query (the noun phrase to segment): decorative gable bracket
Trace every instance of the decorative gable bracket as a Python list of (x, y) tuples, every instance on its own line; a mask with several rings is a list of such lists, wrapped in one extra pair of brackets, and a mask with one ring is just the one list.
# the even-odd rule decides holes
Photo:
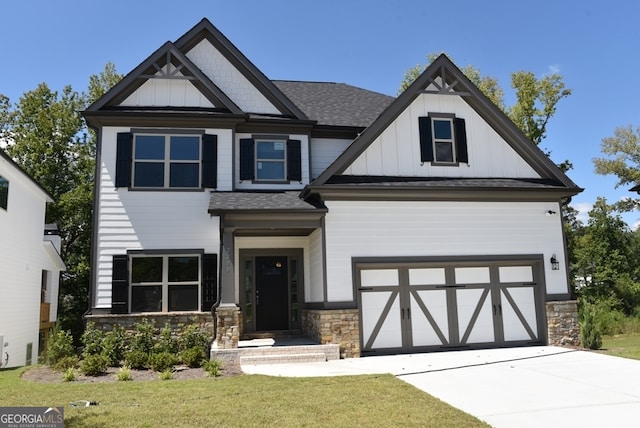
[[(470, 92), (464, 91), (456, 91), (455, 86), (461, 81), (453, 76), (447, 73), (447, 68), (442, 64), (432, 75), (428, 77), (429, 86), (420, 93), (425, 93), (447, 95), (467, 96), (471, 95)], [(427, 89), (432, 86), (437, 90)]]
[[(155, 78), (166, 79), (195, 80), (198, 80), (195, 76), (183, 73), (183, 69), (185, 72), (185, 65), (177, 58), (173, 55), (171, 51), (167, 51), (165, 60), (161, 63), (159, 60), (153, 63), (152, 65), (157, 72), (153, 74), (142, 74), (138, 76), (138, 78), (145, 79), (151, 79)], [(163, 62), (166, 66), (161, 66)]]

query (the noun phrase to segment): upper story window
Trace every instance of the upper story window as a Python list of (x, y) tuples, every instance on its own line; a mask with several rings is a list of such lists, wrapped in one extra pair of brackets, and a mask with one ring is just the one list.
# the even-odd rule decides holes
[(468, 163), (467, 141), (465, 120), (461, 118), (456, 118), (455, 115), (449, 114), (430, 113), (428, 117), (419, 117), (420, 146), (422, 162), (429, 162), (435, 165), (456, 165), (462, 162)]
[(256, 181), (284, 181), (286, 178), (286, 141), (279, 141), (255, 140), (255, 177)]
[(259, 137), (250, 139), (240, 139), (240, 180), (250, 180), (256, 182), (282, 183), (292, 181), (302, 181), (301, 140), (290, 140), (285, 137)]
[(192, 132), (183, 134), (177, 133), (168, 134), (152, 133), (119, 133), (117, 137), (116, 170), (115, 187), (128, 187), (136, 189), (199, 189), (205, 187), (216, 188), (217, 178), (217, 136)]
[(188, 188), (200, 188), (201, 141), (199, 135), (135, 135), (133, 153), (133, 187)]
[(3, 177), (1, 175), (0, 178), (0, 208), (7, 210), (8, 202), (9, 181)]

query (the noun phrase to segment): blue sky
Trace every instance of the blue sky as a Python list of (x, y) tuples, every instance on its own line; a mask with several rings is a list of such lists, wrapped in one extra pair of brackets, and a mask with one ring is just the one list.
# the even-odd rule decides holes
[[(444, 51), (461, 67), (472, 64), (484, 74), (496, 77), (505, 89), (507, 105), (513, 101), (510, 85), (510, 74), (521, 69), (540, 75), (554, 71), (560, 72), (573, 94), (560, 102), (542, 145), (557, 163), (569, 159), (575, 167), (568, 175), (586, 191), (573, 198), (572, 205), (585, 213), (599, 195), (611, 202), (631, 195), (626, 188), (615, 189), (616, 177), (595, 175), (592, 159), (601, 155), (600, 146), (602, 138), (612, 136), (616, 126), (640, 126), (637, 102), (640, 97), (640, 85), (636, 84), (640, 61), (640, 27), (637, 20), (640, 15), (640, 3), (623, 0), (598, 1), (590, 0), (540, 0), (533, 2), (506, 0), (468, 0), (442, 2), (427, 0), (366, 1), (256, 0), (183, 0), (179, 2), (130, 0), (90, 1), (12, 0), (2, 5), (2, 58), (0, 62), (0, 92), (16, 102), (23, 93), (44, 82), (58, 91), (68, 84), (78, 91), (86, 90), (89, 75), (100, 73), (108, 61), (114, 62), (119, 73), (127, 73), (168, 40), (175, 41), (205, 16), (271, 79), (341, 82), (395, 96), (405, 71), (412, 66), (425, 63), (426, 54)], [(631, 226), (639, 221), (640, 212), (623, 216)]]

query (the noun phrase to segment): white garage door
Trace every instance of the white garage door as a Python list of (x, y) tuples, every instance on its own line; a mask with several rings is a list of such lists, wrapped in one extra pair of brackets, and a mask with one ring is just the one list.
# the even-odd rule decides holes
[(507, 260), (487, 262), (409, 263), (365, 262), (355, 264), (361, 322), (361, 347), (363, 354), (378, 352), (419, 351), (489, 347), (536, 345), (543, 344), (545, 337), (544, 318), (542, 313), (544, 284), (541, 280), (541, 260)]

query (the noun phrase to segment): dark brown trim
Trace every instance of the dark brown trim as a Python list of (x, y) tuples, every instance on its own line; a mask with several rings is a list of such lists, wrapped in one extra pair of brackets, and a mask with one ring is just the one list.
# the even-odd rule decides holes
[(545, 303), (549, 302), (564, 301), (569, 301), (576, 300), (569, 294), (571, 293), (561, 293), (559, 294), (545, 294)]
[(92, 127), (109, 126), (135, 127), (140, 128), (146, 127), (153, 128), (209, 128), (232, 129), (247, 120), (247, 116), (243, 115), (220, 114), (203, 111), (146, 111), (131, 109), (133, 110), (113, 110), (94, 112), (84, 110), (83, 115)]

